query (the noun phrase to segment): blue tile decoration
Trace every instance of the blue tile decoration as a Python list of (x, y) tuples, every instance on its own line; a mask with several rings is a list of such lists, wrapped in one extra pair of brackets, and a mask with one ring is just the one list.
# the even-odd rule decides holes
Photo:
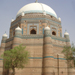
[(39, 23), (33, 23), (35, 24), (31, 23), (28, 23), (27, 28), (27, 34), (29, 34), (29, 30), (30, 32), (29, 27), (33, 25), (36, 26), (37, 26), (37, 34), (39, 34)]
[(44, 27), (43, 29), (43, 35), (44, 33)]
[(23, 27), (22, 29), (22, 35), (23, 33)]
[(18, 23), (19, 22), (27, 20), (29, 21), (30, 20), (47, 20), (55, 23), (61, 25), (61, 23), (51, 20), (47, 18), (23, 18), (21, 19), (20, 19), (17, 21), (11, 24), (11, 26), (12, 26)]
[[(30, 11), (24, 11), (25, 15), (27, 13), (43, 13), (43, 11), (41, 10), (32, 10)], [(54, 14), (50, 12), (46, 11), (45, 10), (46, 14), (47, 14), (51, 15), (57, 18), (58, 17)], [(17, 15), (17, 17), (21, 15), (23, 13), (21, 13)]]
[[(67, 60), (64, 58), (56, 58), (52, 56), (46, 56), (44, 57), (29, 57), (29, 59), (39, 59), (48, 58), (52, 58), (56, 59)], [(2, 59), (0, 59), (0, 60), (4, 60)]]

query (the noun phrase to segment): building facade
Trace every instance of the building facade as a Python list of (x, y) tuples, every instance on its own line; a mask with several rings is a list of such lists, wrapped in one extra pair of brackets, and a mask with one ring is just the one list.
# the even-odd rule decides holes
[[(57, 16), (54, 10), (50, 7), (49, 6), (42, 3), (40, 3), (36, 1), (35, 3), (31, 3), (26, 5), (19, 10), (18, 12), (15, 20), (12, 19), (11, 25), (10, 27), (10, 31), (9, 38), (7, 38), (6, 32), (2, 37), (2, 39), (0, 51), (0, 56), (5, 50), (9, 50), (21, 44), (24, 46), (26, 46), (26, 50), (30, 52), (30, 57), (28, 58), (30, 58), (29, 62), (25, 67), (24, 69), (20, 70), (16, 69), (16, 75), (74, 75), (75, 73), (74, 69), (69, 69), (67, 65), (65, 58), (64, 60), (64, 55), (61, 53), (63, 49), (63, 46), (67, 45), (71, 45), (70, 44), (69, 34), (66, 32), (64, 33), (64, 37), (62, 37), (62, 32), (61, 19), (59, 18), (57, 18)], [(4, 72), (3, 67), (3, 60), (0, 60), (0, 66), (1, 66), (0, 70), (1, 74)]]

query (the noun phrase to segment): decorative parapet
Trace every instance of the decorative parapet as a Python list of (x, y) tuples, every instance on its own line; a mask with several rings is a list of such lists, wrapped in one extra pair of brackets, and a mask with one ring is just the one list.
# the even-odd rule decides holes
[(15, 20), (13, 20), (15, 21), (11, 23), (11, 27), (12, 26), (18, 23), (19, 22), (26, 20), (29, 21), (30, 20), (34, 20), (32, 21), (37, 20), (45, 20), (50, 21), (59, 25), (61, 25), (61, 22), (57, 20), (59, 19), (53, 18), (52, 18), (48, 15), (44, 16), (46, 15), (38, 14), (27, 14), (23, 17), (21, 17)]
[[(34, 35), (36, 34), (31, 34), (29, 35), (23, 35), (19, 37), (20, 36), (14, 36), (16, 37), (24, 39), (38, 39), (42, 38), (43, 40), (44, 36), (43, 34), (39, 35), (40, 34)], [(46, 37), (50, 37), (55, 40), (63, 41), (66, 42), (70, 42), (70, 40), (68, 39), (64, 39), (66, 38), (56, 36), (50, 35), (46, 35)], [(6, 42), (12, 41), (14, 37), (12, 37), (8, 39), (7, 38)]]
[(22, 35), (22, 37), (20, 38), (25, 39), (37, 39), (45, 37), (42, 35), (36, 34), (38, 35), (32, 34), (28, 35)]
[(50, 37), (55, 40), (67, 42), (70, 42), (70, 40), (62, 37), (52, 35), (46, 34), (45, 37)]
[(51, 38), (57, 40), (66, 42), (70, 42), (70, 40), (65, 38), (52, 35), (51, 34)]

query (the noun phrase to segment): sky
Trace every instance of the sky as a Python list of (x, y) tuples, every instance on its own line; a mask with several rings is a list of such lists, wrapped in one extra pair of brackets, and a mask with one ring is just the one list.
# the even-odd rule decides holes
[[(43, 3), (51, 7), (56, 13), (58, 18), (60, 17), (61, 19), (62, 31), (64, 37), (64, 33), (66, 29), (69, 34), (71, 44), (73, 42), (75, 45), (75, 0), (38, 0), (39, 3)], [(15, 19), (16, 17), (17, 12), (25, 5), (30, 3), (34, 3), (36, 1), (34, 0), (0, 0), (0, 43), (2, 39), (2, 35), (6, 32), (8, 36), (9, 39), (9, 31), (11, 23), (12, 18)]]

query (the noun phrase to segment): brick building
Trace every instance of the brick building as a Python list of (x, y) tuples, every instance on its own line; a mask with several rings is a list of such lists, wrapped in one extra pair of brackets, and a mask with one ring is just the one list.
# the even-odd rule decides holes
[[(64, 37), (62, 37), (62, 32), (61, 19), (56, 17), (58, 16), (57, 15), (53, 9), (47, 5), (42, 3), (38, 3), (38, 1), (34, 2), (36, 3), (31, 3), (26, 5), (19, 10), (18, 12), (15, 20), (12, 19), (11, 25), (10, 27), (10, 31), (9, 38), (7, 38), (7, 34), (6, 33), (2, 36), (2, 40), (0, 50), (0, 56), (5, 50), (9, 50), (20, 44), (24, 44), (22, 45), (26, 46), (26, 51), (27, 49), (30, 53), (30, 57), (29, 57), (30, 59), (29, 63), (26, 65), (24, 69), (21, 70), (17, 70), (16, 68), (16, 75), (74, 75), (75, 71), (74, 69), (69, 69), (67, 66), (66, 60), (64, 59), (64, 55), (60, 52), (63, 50), (63, 46), (66, 45), (70, 45), (69, 33), (65, 32), (64, 35)], [(0, 63), (0, 67), (1, 65), (0, 71), (2, 75), (3, 69), (3, 61), (1, 58)]]

